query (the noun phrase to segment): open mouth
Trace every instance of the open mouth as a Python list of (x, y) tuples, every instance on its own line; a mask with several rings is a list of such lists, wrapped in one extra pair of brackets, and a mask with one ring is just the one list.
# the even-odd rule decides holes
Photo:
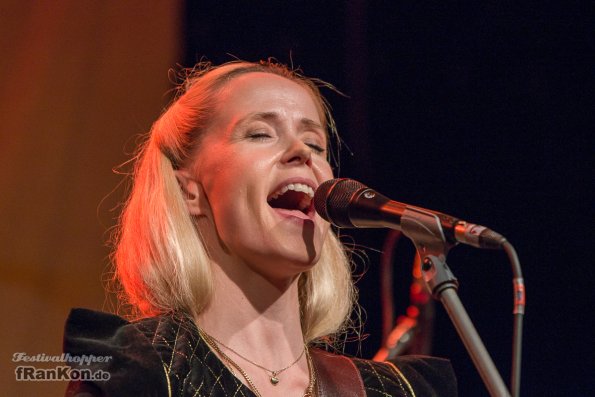
[(267, 200), (268, 203), (272, 208), (279, 209), (299, 211), (306, 215), (310, 215), (313, 209), (312, 200), (314, 196), (314, 189), (306, 184), (300, 183), (290, 183), (283, 186), (269, 196)]

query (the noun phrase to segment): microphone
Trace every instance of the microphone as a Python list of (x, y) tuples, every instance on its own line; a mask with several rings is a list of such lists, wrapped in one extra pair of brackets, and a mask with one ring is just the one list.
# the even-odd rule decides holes
[(380, 228), (385, 227), (402, 231), (407, 236), (407, 230), (403, 230), (402, 218), (414, 219), (419, 216), (435, 216), (438, 220), (446, 241), (454, 245), (458, 243), (467, 244), (478, 248), (501, 249), (506, 240), (503, 236), (483, 226), (466, 222), (442, 213), (417, 207), (391, 200), (359, 182), (348, 178), (337, 178), (322, 183), (315, 192), (314, 199), (314, 206), (318, 214), (324, 219), (338, 227), (347, 228)]

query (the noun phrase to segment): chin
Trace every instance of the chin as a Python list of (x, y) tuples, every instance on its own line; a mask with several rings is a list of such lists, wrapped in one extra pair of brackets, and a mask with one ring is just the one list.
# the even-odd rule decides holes
[(280, 256), (284, 257), (286, 261), (300, 267), (311, 267), (315, 265), (320, 258), (322, 248), (322, 244), (305, 243), (301, 241), (294, 246), (286, 246)]
[(304, 272), (309, 270), (316, 265), (319, 260), (319, 255), (311, 256), (304, 254), (300, 255), (284, 256), (278, 259), (276, 267), (282, 269), (287, 269), (290, 273), (297, 274)]
[(259, 263), (260, 272), (265, 278), (280, 279), (292, 279), (299, 275), (312, 269), (318, 262), (320, 258), (320, 251), (316, 251), (312, 250), (311, 252), (305, 251), (303, 249), (299, 251), (288, 251), (271, 253), (265, 256), (266, 259), (252, 263)]

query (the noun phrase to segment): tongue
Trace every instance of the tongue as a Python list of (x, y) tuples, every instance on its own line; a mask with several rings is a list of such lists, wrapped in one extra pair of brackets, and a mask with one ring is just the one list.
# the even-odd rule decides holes
[(298, 210), (285, 209), (281, 208), (273, 208), (273, 210), (279, 214), (296, 218), (299, 218), (305, 220), (310, 220), (309, 216), (303, 212)]
[(287, 192), (281, 195), (277, 198), (269, 201), (269, 205), (274, 208), (279, 209), (293, 210), (303, 212), (299, 209), (299, 205), (305, 193), (289, 190)]

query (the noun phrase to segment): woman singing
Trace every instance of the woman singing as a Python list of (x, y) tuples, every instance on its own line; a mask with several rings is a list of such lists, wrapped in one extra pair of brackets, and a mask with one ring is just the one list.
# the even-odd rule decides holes
[(355, 298), (348, 258), (328, 223), (315, 213), (312, 200), (316, 187), (333, 176), (327, 151), (334, 124), (315, 81), (274, 62), (249, 63), (236, 61), (218, 67), (202, 66), (183, 84), (183, 91), (153, 126), (137, 158), (132, 191), (121, 216), (114, 255), (117, 278), (137, 318), (131, 322), (116, 316), (82, 309), (73, 310), (66, 325), (65, 350), (70, 355), (111, 357), (84, 367), (102, 371), (105, 379), (71, 381), (67, 396), (445, 396), (456, 395), (456, 383), (448, 361), (426, 358), (404, 358), (394, 363), (380, 363), (330, 354), (313, 346), (329, 344), (346, 329)]

